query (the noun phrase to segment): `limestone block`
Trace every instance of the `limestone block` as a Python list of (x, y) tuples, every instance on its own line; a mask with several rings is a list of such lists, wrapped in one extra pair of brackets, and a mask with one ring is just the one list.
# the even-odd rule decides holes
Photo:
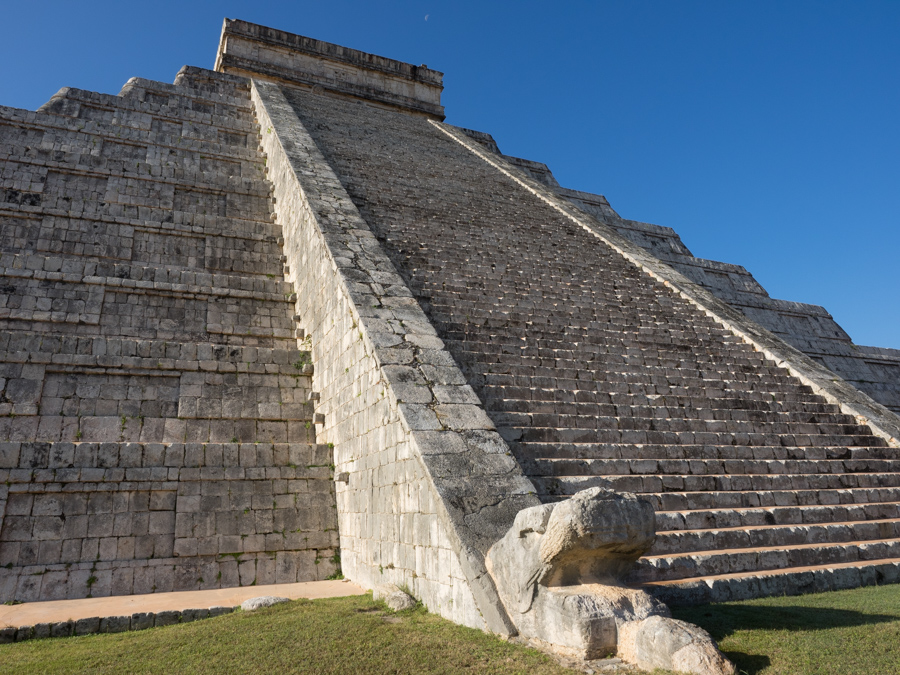
[(208, 618), (209, 614), (209, 609), (187, 609), (182, 611), (182, 623), (186, 623)]
[(181, 612), (174, 610), (166, 610), (168, 611), (157, 612), (154, 621), (154, 626), (157, 627), (172, 625), (179, 623), (181, 619)]
[(99, 632), (104, 633), (115, 633), (128, 631), (131, 627), (131, 616), (119, 616), (103, 617), (100, 622)]
[(153, 627), (155, 619), (155, 614), (151, 612), (150, 613), (143, 612), (139, 613), (134, 613), (131, 617), (131, 630), (143, 630)]
[(245, 600), (241, 605), (241, 609), (244, 611), (252, 611), (263, 608), (290, 601), (290, 599), (288, 598), (276, 596), (262, 596)]
[(417, 600), (408, 593), (394, 585), (377, 585), (373, 590), (373, 599), (378, 600), (383, 600), (388, 607), (394, 611), (402, 611), (415, 608), (417, 604)]
[(737, 671), (734, 665), (723, 655), (707, 632), (695, 625), (663, 616), (652, 616), (640, 621), (629, 621), (620, 626), (618, 653), (622, 659), (647, 670), (662, 669), (699, 675), (735, 675)]
[(100, 617), (87, 618), (79, 619), (75, 622), (74, 635), (87, 635), (99, 632), (101, 619)]
[(73, 633), (75, 622), (70, 620), (71, 621), (59, 622), (51, 624), (50, 635), (52, 637), (70, 637)]

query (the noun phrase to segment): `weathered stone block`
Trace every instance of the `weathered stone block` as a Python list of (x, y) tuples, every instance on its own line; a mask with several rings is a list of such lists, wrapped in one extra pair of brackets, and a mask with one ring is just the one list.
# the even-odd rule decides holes
[(732, 675), (737, 672), (735, 666), (725, 658), (707, 632), (692, 624), (661, 616), (653, 616), (640, 621), (625, 622), (619, 629), (619, 657), (644, 669), (663, 669), (700, 675)]
[(51, 637), (52, 631), (52, 624), (48, 623), (37, 623), (33, 628), (33, 639), (43, 639)]
[(186, 623), (207, 618), (209, 615), (209, 609), (187, 609), (182, 611), (182, 623)]
[(70, 637), (73, 633), (75, 623), (72, 621), (65, 621), (63, 622), (56, 622), (51, 624), (50, 631), (50, 637)]
[(151, 628), (154, 626), (155, 618), (155, 614), (151, 612), (139, 612), (131, 615), (130, 624), (130, 630), (142, 630)]
[(131, 629), (131, 616), (112, 616), (110, 617), (103, 617), (100, 622), (99, 633), (115, 633), (127, 631)]
[(75, 621), (74, 630), (73, 635), (86, 635), (100, 632), (101, 617), (92, 617), (88, 618), (79, 619)]
[(164, 610), (166, 611), (157, 612), (154, 621), (154, 626), (157, 627), (167, 626), (176, 624), (180, 622), (182, 614), (180, 611), (172, 610)]

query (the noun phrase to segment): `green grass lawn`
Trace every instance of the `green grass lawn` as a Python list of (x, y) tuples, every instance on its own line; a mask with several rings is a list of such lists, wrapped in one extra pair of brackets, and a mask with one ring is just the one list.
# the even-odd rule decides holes
[(169, 674), (192, 673), (230, 673), (403, 674), (486, 673), (503, 674), (572, 675), (573, 671), (561, 667), (543, 654), (452, 623), (419, 609), (394, 614), (366, 595), (311, 601), (298, 600), (255, 612), (241, 612), (202, 621), (136, 632), (32, 641), (0, 646), (0, 671), (4, 673), (163, 673)]
[[(573, 675), (543, 654), (449, 622), (420, 609), (394, 614), (366, 595), (314, 601), (297, 601), (252, 613), (239, 612), (214, 619), (139, 632), (34, 641), (0, 646), (0, 673), (281, 673), (452, 674), (459, 673)], [(900, 584), (797, 597), (774, 598), (674, 610), (675, 617), (704, 626), (745, 675), (900, 675)]]
[(900, 675), (900, 584), (794, 597), (780, 597), (673, 610), (674, 617), (701, 625), (717, 640), (721, 649), (738, 667), (739, 671), (750, 675)]

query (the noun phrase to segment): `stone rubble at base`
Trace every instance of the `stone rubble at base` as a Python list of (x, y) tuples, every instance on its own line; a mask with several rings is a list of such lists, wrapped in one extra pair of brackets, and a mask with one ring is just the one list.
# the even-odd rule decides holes
[(29, 640), (53, 637), (67, 637), (103, 633), (115, 633), (167, 626), (221, 616), (240, 608), (221, 606), (214, 606), (206, 609), (167, 610), (158, 612), (145, 612), (122, 616), (95, 617), (49, 623), (43, 623), (30, 626), (0, 628), (0, 644), (7, 644)]
[(378, 600), (383, 600), (390, 610), (397, 612), (412, 609), (417, 606), (417, 602), (415, 598), (405, 591), (392, 585), (373, 588), (373, 599)]
[(277, 596), (262, 596), (248, 599), (241, 603), (240, 608), (244, 611), (252, 611), (272, 606), (283, 603), (290, 602), (289, 598)]
[[(0, 599), (36, 600), (323, 579), (339, 571), (368, 588), (403, 587), (430, 610), (460, 623), (511, 637), (531, 620), (515, 608), (500, 549), (520, 514), (563, 512), (599, 489), (633, 494), (655, 510), (656, 539), (626, 578), (659, 599), (698, 602), (896, 581), (900, 564), (900, 418), (900, 351), (856, 347), (823, 309), (771, 299), (743, 268), (695, 259), (670, 229), (622, 219), (602, 196), (564, 189), (541, 163), (503, 155), (489, 134), (443, 125), (441, 73), (245, 22), (225, 20), (215, 72), (185, 67), (172, 85), (133, 78), (117, 97), (64, 88), (37, 112), (0, 108), (0, 274), (5, 278), (0, 313)], [(537, 620), (530, 638), (566, 641)], [(539, 600), (553, 595), (546, 582), (527, 585)], [(659, 612), (629, 618), (649, 622)]]

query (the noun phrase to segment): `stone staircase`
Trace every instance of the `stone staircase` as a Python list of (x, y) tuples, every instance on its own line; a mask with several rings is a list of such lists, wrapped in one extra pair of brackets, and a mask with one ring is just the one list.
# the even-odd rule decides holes
[(64, 88), (37, 112), (0, 108), (0, 517), (0, 601), (26, 601), (323, 579), (337, 570), (337, 539), (331, 449), (316, 442), (310, 379), (313, 369), (293, 321), (293, 288), (285, 281), (280, 227), (273, 222), (273, 205), (247, 80), (186, 67), (172, 85), (133, 78), (117, 96)]
[(897, 580), (899, 475), (896, 449), (702, 312), (462, 146), (427, 120), (285, 88), (288, 99), (454, 356), (543, 500), (558, 500), (592, 485), (639, 493), (657, 507), (659, 538), (648, 556), (641, 560), (632, 578), (672, 601), (698, 601), (831, 588)]

